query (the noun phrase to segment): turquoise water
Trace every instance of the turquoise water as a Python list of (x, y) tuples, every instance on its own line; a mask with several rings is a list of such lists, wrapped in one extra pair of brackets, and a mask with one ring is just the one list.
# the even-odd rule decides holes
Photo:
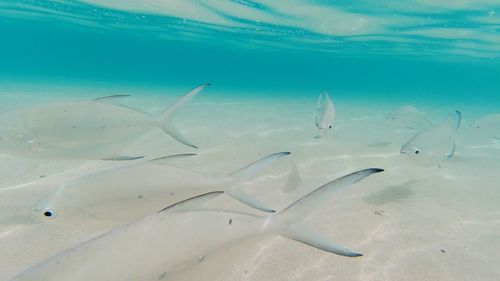
[[(112, 230), (126, 221), (128, 210), (162, 209), (167, 206), (125, 205), (128, 195), (104, 202), (81, 203), (77, 208), (102, 207), (112, 219), (100, 221), (90, 209), (85, 216), (60, 215), (65, 220), (46, 220), (33, 211), (54, 191), (102, 171), (115, 171), (124, 184), (132, 173), (120, 174), (119, 168), (125, 166), (147, 180), (137, 198), (146, 198), (156, 175), (135, 171), (133, 166), (161, 156), (194, 152), (199, 155), (180, 160), (174, 164), (216, 180), (266, 155), (282, 151), (293, 152), (242, 184), (250, 195), (279, 210), (318, 187), (348, 173), (375, 166), (386, 170), (339, 194), (305, 221), (327, 237), (363, 253), (363, 257), (352, 259), (327, 253), (277, 235), (252, 237), (186, 262), (187, 270), (154, 273), (165, 280), (454, 280), (500, 280), (500, 218), (497, 174), (500, 169), (500, 115), (484, 121), (480, 134), (473, 125), (479, 117), (500, 112), (500, 2), (496, 0), (333, 1), (323, 0), (176, 0), (0, 1), (0, 113), (15, 112), (0, 117), (0, 280), (6, 280), (58, 253)], [(158, 127), (131, 137), (127, 148), (106, 142), (111, 152), (99, 150), (96, 157), (30, 157), (31, 150), (57, 151), (57, 145), (71, 137), (75, 124), (65, 123), (60, 111), (31, 111), (29, 107), (122, 94), (131, 94), (118, 103), (159, 117), (164, 108), (194, 87), (207, 82), (213, 83), (180, 109), (173, 122), (182, 134), (199, 149), (181, 144)], [(334, 102), (336, 116), (331, 129), (320, 139), (315, 124), (317, 95), (326, 89)], [(441, 153), (425, 163), (401, 153), (402, 146), (429, 128), (441, 128), (427, 134), (421, 145)], [(100, 120), (131, 116), (112, 106), (103, 112), (89, 106), (91, 114), (77, 115), (78, 123), (101, 131), (110, 125)], [(14, 137), (27, 135), (22, 124), (54, 142), (47, 145), (34, 137), (22, 138), (19, 155), (4, 148), (4, 127), (11, 124)], [(247, 212), (248, 208), (232, 198), (220, 196), (212, 205)], [(99, 160), (118, 152), (126, 156), (145, 156), (136, 162)], [(387, 115), (404, 105), (416, 106), (418, 113), (406, 108), (394, 123)], [(81, 141), (73, 139), (64, 144), (88, 144), (102, 136), (98, 134)], [(444, 119), (456, 110), (461, 110), (461, 127), (455, 132), (456, 113), (448, 120)], [(168, 179), (162, 178), (168, 188), (186, 179)], [(103, 192), (117, 180), (101, 183)], [(136, 264), (112, 269), (120, 272)], [(164, 246), (170, 241), (149, 241)], [(185, 247), (179, 243), (169, 247)], [(207, 229), (213, 226), (204, 220)]]
[[(176, 2), (162, 7), (151, 2), (148, 6), (129, 1), (122, 4), (118, 1), (3, 1), (0, 7), (0, 26), (3, 40), (0, 49), (0, 73), (2, 82), (63, 84), (69, 82), (81, 82), (170, 86), (191, 86), (207, 81), (214, 83), (220, 89), (254, 90), (283, 95), (291, 92), (314, 93), (326, 89), (342, 95), (380, 99), (404, 98), (414, 102), (429, 98), (452, 103), (457, 101), (498, 102), (500, 46), (498, 5), (493, 1), (474, 2), (468, 1), (454, 2), (448, 1), (436, 6), (426, 1), (386, 1), (377, 4), (362, 2), (354, 4), (349, 1), (301, 1), (297, 2), (239, 1), (188, 1), (182, 5)], [(192, 8), (192, 13), (182, 10)]]

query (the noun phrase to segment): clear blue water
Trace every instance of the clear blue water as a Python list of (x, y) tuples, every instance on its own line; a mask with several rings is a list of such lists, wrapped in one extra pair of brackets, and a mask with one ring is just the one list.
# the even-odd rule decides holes
[[(429, 99), (452, 103), (457, 101), (499, 103), (500, 63), (500, 5), (494, 1), (446, 1), (439, 5), (426, 1), (386, 1), (374, 3), (367, 1), (297, 1), (242, 1), (185, 1), (193, 11), (184, 13), (175, 1), (165, 7), (140, 5), (141, 1), (53, 1), (1, 1), (0, 6), (0, 31), (2, 38), (0, 49), (0, 81), (5, 83), (34, 84), (41, 82), (55, 85), (83, 81), (87, 83), (130, 84), (153, 86), (192, 86), (209, 80), (220, 89), (273, 93), (280, 96), (299, 92), (316, 94), (323, 88), (353, 98), (393, 99), (397, 98), (416, 102)], [(131, 7), (123, 7), (130, 2)]]

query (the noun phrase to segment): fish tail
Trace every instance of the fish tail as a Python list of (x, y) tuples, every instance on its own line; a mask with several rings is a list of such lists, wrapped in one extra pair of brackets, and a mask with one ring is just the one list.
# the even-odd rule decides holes
[(454, 124), (455, 130), (459, 131), (457, 130), (460, 128), (462, 119), (462, 115), (460, 111), (459, 110), (455, 110), (452, 114), (451, 112), (446, 119), (447, 122), (454, 122)]
[(254, 208), (267, 212), (274, 212), (274, 210), (268, 207), (258, 200), (241, 189), (238, 184), (253, 176), (276, 160), (284, 156), (290, 155), (290, 152), (279, 152), (277, 153), (271, 154), (253, 162), (252, 163), (229, 174), (226, 178), (228, 184), (224, 191), (227, 194), (239, 201)]
[(211, 85), (210, 83), (206, 83), (197, 87), (190, 91), (186, 94), (178, 99), (173, 103), (168, 106), (163, 112), (160, 117), (160, 122), (159, 127), (172, 137), (183, 144), (194, 148), (198, 148), (198, 147), (189, 142), (182, 134), (174, 125), (172, 121), (173, 115), (189, 101), (206, 87)]
[(462, 119), (462, 115), (460, 111), (456, 110), (455, 113), (457, 117), (456, 130), (458, 130), (460, 128)]
[(347, 175), (332, 181), (318, 188), (294, 202), (279, 212), (272, 216), (273, 228), (275, 232), (285, 237), (328, 252), (350, 257), (357, 257), (363, 255), (336, 243), (316, 232), (302, 222), (308, 214), (315, 210), (322, 204), (330, 200), (333, 194), (350, 186), (373, 174), (378, 173), (383, 171), (383, 169), (375, 168), (371, 168), (358, 171)]

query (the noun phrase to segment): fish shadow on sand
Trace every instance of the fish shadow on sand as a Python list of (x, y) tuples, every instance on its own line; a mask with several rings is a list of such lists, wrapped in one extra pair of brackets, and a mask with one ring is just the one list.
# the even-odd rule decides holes
[(375, 192), (363, 197), (363, 201), (369, 204), (374, 205), (379, 205), (377, 206), (383, 205), (389, 203), (397, 202), (407, 198), (413, 195), (415, 193), (410, 188), (419, 181), (413, 180), (409, 180), (397, 185), (391, 185), (379, 191)]

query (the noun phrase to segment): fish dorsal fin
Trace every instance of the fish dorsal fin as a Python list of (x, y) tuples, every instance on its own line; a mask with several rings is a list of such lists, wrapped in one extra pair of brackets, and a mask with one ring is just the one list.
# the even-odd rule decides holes
[(192, 153), (185, 153), (183, 154), (178, 154), (165, 156), (152, 159), (148, 161), (149, 163), (160, 164), (168, 164), (172, 161), (178, 159), (186, 158), (187, 157), (195, 156), (198, 154)]
[(99, 102), (110, 104), (112, 105), (121, 107), (138, 112), (146, 115), (151, 116), (151, 114), (147, 112), (125, 105), (121, 103), (122, 98), (129, 97), (132, 95), (121, 94), (117, 94), (119, 95), (112, 95), (93, 99), (94, 101)]
[(349, 257), (358, 257), (363, 255), (343, 246), (338, 244), (314, 231), (307, 226), (301, 223), (297, 223), (290, 226), (284, 231), (280, 234), (288, 238), (305, 244), (327, 252)]
[(378, 168), (369, 168), (352, 173), (334, 180), (318, 188), (299, 199), (281, 211), (280, 213), (287, 213), (292, 215), (297, 220), (306, 217), (310, 212), (314, 210), (320, 205), (330, 200), (333, 194), (350, 186), (375, 173), (379, 173), (385, 170)]
[(170, 211), (187, 210), (191, 208), (198, 207), (206, 202), (211, 200), (225, 192), (221, 191), (213, 191), (189, 198), (175, 203), (166, 207), (159, 211), (160, 212)]
[(319, 126), (319, 120), (322, 107), (322, 103), (324, 98), (323, 97), (326, 93), (326, 91), (322, 91), (319, 96), (317, 102), (316, 110), (315, 123), (318, 128)]
[(132, 95), (120, 94), (116, 94), (118, 95), (113, 95), (96, 98), (94, 99), (95, 101), (104, 102), (108, 102), (113, 103), (117, 101), (117, 99), (123, 98), (125, 97), (129, 97)]

